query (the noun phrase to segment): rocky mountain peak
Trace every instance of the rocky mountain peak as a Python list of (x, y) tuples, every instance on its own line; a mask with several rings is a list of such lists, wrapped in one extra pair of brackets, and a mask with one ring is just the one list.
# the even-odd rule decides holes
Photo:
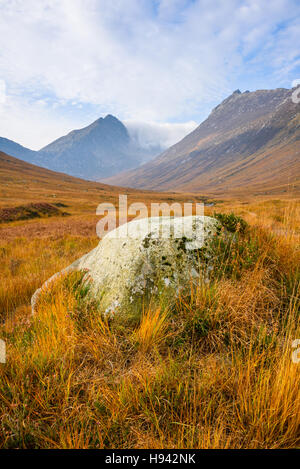
[(145, 149), (141, 144), (131, 137), (125, 125), (117, 118), (111, 114), (108, 114), (104, 117), (100, 117), (92, 123), (83, 128), (74, 130), (56, 140), (37, 152), (30, 151), (14, 143), (0, 138), (0, 150), (4, 150), (9, 154), (23, 158), (27, 161), (47, 168), (52, 170), (66, 173), (71, 175), (88, 179), (98, 179), (106, 177), (121, 171), (140, 166), (143, 162), (147, 161), (154, 155), (152, 149)]
[(103, 119), (106, 121), (116, 122), (120, 122), (121, 124), (121, 121), (114, 116), (110, 114), (107, 114), (105, 118)]
[(231, 186), (257, 185), (266, 180), (273, 184), (285, 184), (298, 178), (300, 169), (298, 153), (300, 134), (299, 120), (300, 116), (300, 105), (292, 101), (293, 90), (281, 88), (270, 90), (244, 91), (236, 90), (213, 109), (209, 117), (185, 138), (150, 162), (133, 171), (107, 179), (109, 183), (138, 188), (157, 190), (173, 190), (174, 188), (187, 191), (196, 190), (226, 190)]

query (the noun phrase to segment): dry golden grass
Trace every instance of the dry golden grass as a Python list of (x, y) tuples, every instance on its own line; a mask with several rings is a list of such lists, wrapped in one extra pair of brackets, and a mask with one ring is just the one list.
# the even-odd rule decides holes
[(41, 239), (16, 238), (12, 240), (0, 240), (0, 276), (1, 280), (0, 287), (0, 316), (14, 315), (17, 307), (30, 304), (30, 300), (32, 295), (37, 288), (52, 275), (73, 261), (77, 258), (95, 247), (99, 241), (95, 236), (86, 238), (67, 235), (58, 239), (45, 238)]
[(160, 307), (153, 310), (150, 308), (145, 312), (143, 313), (138, 328), (134, 331), (133, 336), (134, 341), (136, 342), (142, 352), (147, 352), (155, 346), (157, 346), (167, 338), (167, 332), (168, 326), (167, 321), (168, 311), (166, 310), (162, 311)]
[[(250, 232), (226, 253), (221, 245), (216, 247), (220, 259), (216, 275), (209, 284), (191, 285), (175, 300), (138, 308), (134, 318), (104, 319), (97, 303), (87, 299), (85, 288), (80, 283), (81, 273), (61, 278), (43, 298), (39, 305), (38, 314), (31, 316), (30, 299), (33, 292), (49, 277), (98, 244), (95, 232), (95, 206), (106, 198), (95, 199), (99, 186), (93, 185), (93, 201), (85, 193), (89, 183), (80, 183), (76, 188), (68, 178), (67, 191), (58, 194), (57, 201), (67, 203), (71, 217), (12, 223), (0, 228), (0, 305), (1, 315), (0, 338), (7, 342), (7, 363), (0, 366), (0, 448), (295, 448), (300, 446), (300, 405), (299, 380), (300, 364), (293, 363), (291, 343), (300, 336), (299, 315), (300, 273), (300, 205), (297, 199), (276, 200), (259, 198), (220, 201), (206, 213), (234, 211), (250, 224)], [(26, 200), (31, 203), (36, 192), (40, 201), (47, 200), (53, 190), (52, 186), (42, 193), (39, 185), (33, 187)], [(186, 200), (190, 196), (141, 194), (142, 200)], [(20, 188), (13, 199), (13, 184), (2, 189), (11, 206), (16, 206), (22, 197)], [(138, 200), (139, 194), (135, 193), (132, 200)], [(109, 192), (112, 199), (118, 196)]]

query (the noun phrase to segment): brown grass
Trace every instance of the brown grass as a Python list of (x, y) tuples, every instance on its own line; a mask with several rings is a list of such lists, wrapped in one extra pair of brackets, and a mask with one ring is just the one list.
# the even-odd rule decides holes
[(63, 212), (56, 206), (51, 204), (45, 203), (33, 203), (25, 205), (0, 209), (0, 223), (6, 223), (14, 221), (25, 220), (36, 218), (43, 218), (55, 216), (66, 216), (69, 214), (67, 212)]
[[(70, 216), (8, 223), (0, 227), (0, 336), (7, 344), (7, 364), (0, 364), (0, 448), (295, 448), (300, 446), (300, 427), (299, 364), (293, 363), (291, 343), (300, 336), (299, 318), (300, 260), (300, 201), (284, 194), (285, 199), (251, 198), (217, 201), (216, 206), (205, 209), (208, 215), (215, 211), (240, 214), (250, 225), (250, 231), (226, 254), (221, 246), (216, 246), (219, 262), (215, 276), (209, 284), (189, 285), (177, 300), (137, 308), (135, 319), (116, 318), (112, 321), (102, 316), (100, 305), (87, 299), (85, 290), (80, 285), (81, 274), (61, 278), (43, 298), (36, 316), (31, 317), (30, 298), (34, 291), (50, 276), (93, 248), (98, 242), (95, 232), (96, 221), (95, 210), (100, 202), (116, 202), (118, 195), (127, 191), (44, 171), (5, 156), (1, 161), (0, 175), (1, 207), (14, 207), (35, 202), (65, 203)], [(129, 201), (173, 201), (202, 200), (198, 194), (158, 194), (129, 191)]]
[[(63, 277), (44, 298), (35, 317), (31, 316), (29, 304), (31, 294), (47, 277), (96, 245), (97, 237), (68, 235), (38, 239), (21, 238), (2, 240), (0, 245), (1, 265), (0, 304), (5, 321), (0, 332), (7, 345), (7, 363), (0, 366), (0, 447), (5, 448), (294, 448), (300, 446), (300, 424), (299, 365), (291, 362), (292, 341), (300, 336), (299, 323), (300, 253), (299, 248), (300, 210), (298, 201), (252, 201), (246, 202), (224, 202), (221, 206), (225, 212), (233, 209), (250, 223), (250, 234), (241, 240), (244, 250), (231, 253), (218, 276), (209, 285), (200, 283), (197, 287), (191, 286), (175, 301), (139, 311), (134, 322), (119, 318), (112, 321), (103, 318), (96, 303), (86, 300), (80, 286), (80, 273), (70, 278)], [(254, 249), (254, 237), (258, 247)]]

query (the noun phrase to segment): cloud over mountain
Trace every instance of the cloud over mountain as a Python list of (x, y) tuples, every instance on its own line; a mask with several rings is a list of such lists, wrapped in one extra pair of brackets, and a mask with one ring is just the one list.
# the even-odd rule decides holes
[(162, 149), (166, 149), (181, 140), (186, 135), (196, 128), (198, 124), (196, 122), (192, 121), (184, 123), (162, 123), (127, 120), (125, 123), (131, 137), (143, 147), (148, 148), (158, 146)]
[(299, 52), (298, 46), (300, 5), (298, 0), (273, 0), (272, 5), (266, 0), (233, 0), (208, 2), (204, 0), (116, 0), (112, 2), (104, 0), (1, 0), (0, 5), (0, 78), (6, 85), (6, 101), (0, 105), (1, 135), (36, 149), (74, 128), (82, 127), (102, 114), (111, 113), (125, 120), (131, 119), (144, 122), (201, 122), (208, 114), (210, 109), (235, 88), (248, 89), (286, 87), (300, 75)]

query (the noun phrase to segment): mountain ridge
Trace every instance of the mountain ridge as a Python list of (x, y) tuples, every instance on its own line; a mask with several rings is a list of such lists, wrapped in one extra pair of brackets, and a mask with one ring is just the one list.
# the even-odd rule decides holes
[(60, 137), (37, 151), (26, 148), (11, 140), (0, 137), (0, 150), (25, 161), (54, 171), (63, 172), (73, 176), (90, 180), (96, 180), (130, 168), (137, 167), (154, 156), (155, 148), (146, 149), (132, 139), (125, 125), (113, 115), (108, 114), (104, 117), (99, 118), (84, 128), (73, 130), (67, 134)]
[(0, 151), (9, 155), (10, 154), (14, 154), (15, 158), (20, 158), (27, 162), (27, 157), (28, 159), (32, 158), (35, 158), (36, 151), (27, 148), (9, 139), (2, 137), (0, 137)]
[[(300, 170), (298, 152), (300, 133), (300, 106), (292, 101), (292, 90), (279, 88), (274, 90), (258, 90), (253, 92), (236, 90), (213, 109), (209, 116), (192, 132), (179, 142), (148, 163), (134, 170), (101, 180), (110, 183), (153, 190), (169, 190), (173, 189), (185, 191), (226, 191), (227, 186), (238, 190), (250, 184), (261, 188), (264, 177), (272, 184), (272, 176), (274, 185), (286, 185), (288, 180), (283, 181), (283, 177), (294, 182), (299, 182)], [(282, 177), (277, 172), (279, 166)], [(280, 153), (285, 156), (280, 159)]]

